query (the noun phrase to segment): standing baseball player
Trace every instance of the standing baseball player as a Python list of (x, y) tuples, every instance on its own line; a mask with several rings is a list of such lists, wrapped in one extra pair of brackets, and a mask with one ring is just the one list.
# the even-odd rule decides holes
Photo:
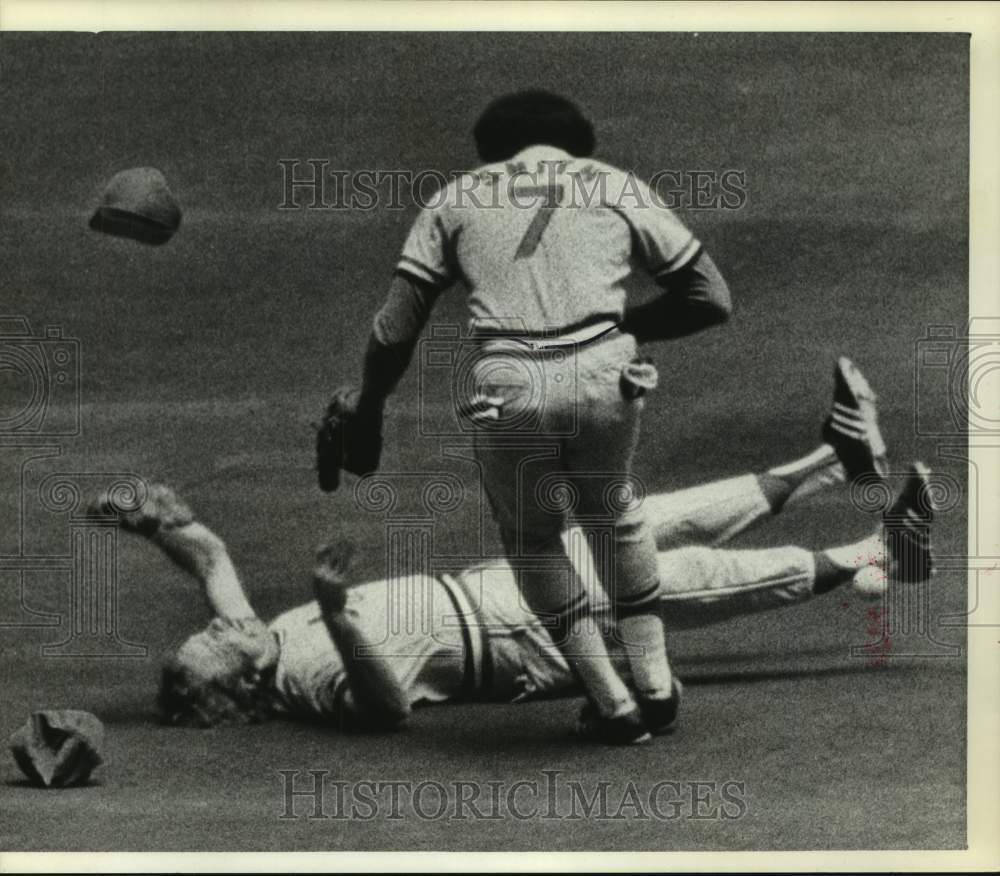
[[(465, 285), (477, 355), (458, 378), (461, 408), (475, 425), (475, 454), (507, 554), (525, 602), (544, 622), (589, 699), (577, 725), (581, 736), (609, 743), (643, 743), (673, 719), (677, 694), (667, 657), (663, 623), (657, 611), (659, 583), (654, 538), (629, 488), (644, 391), (656, 385), (656, 369), (636, 358), (638, 342), (685, 336), (725, 321), (731, 308), (726, 284), (691, 232), (634, 176), (589, 158), (594, 148), (593, 128), (570, 101), (547, 92), (527, 91), (500, 98), (484, 111), (473, 132), (483, 167), (450, 183), (418, 216), (405, 243), (385, 305), (375, 317), (343, 467), (361, 474), (378, 467), (383, 404), (402, 376), (437, 297), (460, 280)], [(602, 583), (610, 599), (635, 686), (635, 697), (615, 670), (598, 626), (591, 617), (588, 597), (562, 542), (569, 512), (579, 521), (599, 559)], [(635, 262), (665, 290), (654, 302), (628, 310), (624, 284)]]

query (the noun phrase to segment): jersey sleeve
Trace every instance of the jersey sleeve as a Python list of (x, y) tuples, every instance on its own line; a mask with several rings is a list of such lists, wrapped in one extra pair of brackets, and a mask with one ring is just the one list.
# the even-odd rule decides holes
[(398, 276), (393, 278), (387, 298), (382, 307), (377, 313), (373, 322), (373, 334), (380, 345), (387, 346), (414, 343), (428, 320), (432, 309), (441, 290), (414, 281), (412, 275), (402, 278)]
[(694, 235), (672, 211), (660, 204), (648, 186), (633, 177), (621, 198), (619, 211), (629, 224), (642, 261), (648, 272), (658, 280), (690, 264), (701, 251), (701, 244)]
[(434, 209), (424, 208), (418, 215), (407, 237), (396, 270), (421, 280), (437, 289), (442, 290), (450, 286), (457, 280), (454, 255), (451, 249), (451, 237), (447, 229), (447, 215), (443, 208)]

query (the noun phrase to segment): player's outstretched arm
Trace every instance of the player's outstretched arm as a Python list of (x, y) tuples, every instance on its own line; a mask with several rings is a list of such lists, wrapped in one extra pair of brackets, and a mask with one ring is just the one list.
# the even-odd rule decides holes
[[(223, 541), (204, 525), (196, 521), (190, 507), (168, 486), (161, 484), (149, 484), (144, 502), (137, 510), (118, 514), (119, 524), (123, 530), (142, 536), (159, 547), (171, 560), (198, 580), (212, 609), (219, 618), (232, 621), (244, 620), (256, 617)], [(104, 494), (93, 500), (94, 510), (108, 514), (113, 506)]]
[(346, 606), (347, 591), (351, 584), (348, 573), (353, 550), (349, 542), (339, 541), (318, 548), (313, 574), (313, 590), (320, 607), (323, 620), (343, 662), (348, 681), (348, 691), (345, 698), (345, 708), (363, 724), (384, 727), (397, 726), (409, 716), (410, 707), (406, 693), (386, 661), (377, 652), (355, 621), (355, 616)]

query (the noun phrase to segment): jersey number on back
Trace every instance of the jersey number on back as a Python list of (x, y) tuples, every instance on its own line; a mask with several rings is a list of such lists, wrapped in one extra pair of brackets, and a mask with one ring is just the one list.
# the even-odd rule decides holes
[(555, 210), (559, 205), (563, 192), (563, 185), (550, 185), (517, 188), (518, 197), (545, 197), (522, 238), (514, 257), (516, 259), (528, 258), (534, 254)]

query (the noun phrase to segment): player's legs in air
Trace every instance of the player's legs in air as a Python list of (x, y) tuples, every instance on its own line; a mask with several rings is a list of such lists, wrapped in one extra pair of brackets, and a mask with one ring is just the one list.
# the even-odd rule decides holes
[[(882, 478), (888, 470), (885, 444), (879, 428), (874, 393), (859, 369), (843, 357), (836, 364), (833, 404), (822, 430), (823, 444), (803, 457), (756, 474), (743, 475), (672, 492), (649, 495), (645, 503), (660, 552), (659, 559), (664, 620), (671, 629), (695, 626), (806, 600), (855, 579), (858, 570), (870, 566), (886, 571), (889, 578), (906, 582), (925, 580), (933, 570), (930, 546), (923, 533), (934, 517), (928, 469), (920, 463), (915, 463), (896, 500), (874, 532), (856, 542), (812, 553), (796, 546), (756, 550), (713, 549), (816, 492), (849, 481)], [(866, 589), (855, 591), (867, 597), (880, 597), (886, 576), (865, 576)]]
[[(817, 491), (844, 481), (883, 475), (887, 469), (886, 450), (877, 421), (876, 397), (865, 378), (849, 359), (841, 357), (835, 365), (832, 407), (822, 427), (823, 443), (806, 456), (763, 472), (649, 497), (644, 504), (659, 551), (661, 610), (668, 629), (704, 624), (809, 598), (854, 577), (859, 567), (877, 563), (882, 553), (880, 536), (874, 536), (860, 544), (815, 554), (793, 547), (759, 551), (713, 551), (693, 546), (722, 544), (766, 518)], [(655, 731), (672, 723), (678, 706), (674, 702), (661, 705), (659, 724), (651, 720)]]
[[(795, 547), (760, 550), (711, 550), (704, 546), (718, 546), (819, 490), (848, 481), (881, 478), (888, 470), (885, 444), (878, 425), (875, 395), (861, 372), (844, 357), (835, 366), (833, 404), (822, 430), (823, 444), (803, 457), (757, 474), (746, 475), (646, 498), (660, 554), (661, 577), (667, 583), (662, 592), (667, 622), (672, 628), (698, 625), (806, 599), (854, 579), (858, 570), (869, 565), (888, 569), (898, 579), (927, 577), (919, 569), (930, 569), (930, 545), (919, 545), (908, 552), (892, 545), (886, 557), (886, 544), (901, 541), (895, 523), (853, 544), (814, 553)], [(921, 508), (929, 501), (928, 472), (918, 465), (904, 486), (894, 508)], [(870, 596), (881, 595), (877, 587), (866, 592)], [(922, 519), (933, 516), (928, 505)]]
[(833, 399), (830, 412), (823, 424), (821, 445), (804, 456), (761, 472), (647, 497), (644, 502), (659, 550), (696, 544), (713, 545), (721, 544), (820, 490), (848, 481), (882, 478), (888, 469), (885, 444), (878, 423), (875, 394), (862, 373), (850, 360), (842, 357), (835, 366)]
[[(659, 553), (661, 578), (672, 583), (660, 592), (665, 621), (670, 629), (704, 626), (735, 617), (799, 603), (831, 591), (844, 584), (854, 583), (852, 593), (866, 599), (881, 599), (890, 580), (906, 583), (925, 581), (933, 572), (933, 559), (928, 534), (935, 510), (929, 470), (920, 463), (915, 463), (894, 502), (875, 531), (857, 541), (817, 551), (791, 546), (757, 549), (727, 549), (693, 545)], [(869, 570), (872, 574), (858, 575), (860, 570)]]

